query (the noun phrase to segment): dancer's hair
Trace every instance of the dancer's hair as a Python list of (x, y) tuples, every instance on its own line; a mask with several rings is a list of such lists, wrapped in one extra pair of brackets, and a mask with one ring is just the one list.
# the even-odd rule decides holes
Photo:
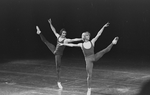
[(82, 35), (82, 36), (86, 34), (89, 34), (89, 37), (91, 35), (90, 32), (86, 31), (87, 32), (83, 32)]
[(62, 28), (59, 33), (61, 35), (63, 31), (67, 31), (63, 28)]

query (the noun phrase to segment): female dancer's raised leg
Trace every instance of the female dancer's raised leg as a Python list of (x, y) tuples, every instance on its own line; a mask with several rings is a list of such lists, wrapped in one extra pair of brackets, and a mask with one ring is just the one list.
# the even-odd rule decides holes
[(97, 61), (105, 54), (110, 51), (113, 46), (113, 45), (117, 44), (117, 42), (119, 39), (119, 37), (115, 37), (111, 44), (104, 49), (100, 51), (95, 54), (95, 61)]

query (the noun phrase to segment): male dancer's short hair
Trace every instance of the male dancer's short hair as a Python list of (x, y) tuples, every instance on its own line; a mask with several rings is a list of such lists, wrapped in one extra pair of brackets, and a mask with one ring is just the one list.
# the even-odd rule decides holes
[(59, 33), (61, 35), (63, 31), (67, 31), (63, 28), (62, 28)]

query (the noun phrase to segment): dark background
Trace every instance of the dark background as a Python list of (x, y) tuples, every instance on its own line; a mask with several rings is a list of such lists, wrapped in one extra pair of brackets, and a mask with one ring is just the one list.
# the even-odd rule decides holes
[[(81, 37), (82, 32), (87, 31), (91, 32), (91, 38), (95, 37), (96, 33), (100, 30), (105, 23), (110, 22), (110, 27), (106, 28), (100, 37), (96, 42), (95, 51), (96, 52), (104, 48), (109, 45), (115, 36), (119, 36), (120, 38), (118, 44), (104, 57), (117, 58), (115, 59), (124, 58), (134, 58), (135, 60), (140, 58), (142, 60), (149, 59), (150, 51), (150, 1), (148, 0), (1, 0), (0, 3), (0, 60), (12, 58), (17, 59), (24, 58), (28, 59), (29, 58), (40, 58), (53, 57), (53, 55), (46, 46), (41, 40), (40, 38), (36, 33), (35, 25), (39, 26), (43, 34), (47, 39), (50, 42), (56, 45), (56, 38), (49, 26), (48, 19), (51, 18), (53, 26), (56, 28), (57, 32), (59, 32), (61, 28), (65, 28), (67, 32), (67, 37), (70, 38)], [(64, 52), (64, 57), (84, 57), (80, 48), (71, 48), (67, 47)]]

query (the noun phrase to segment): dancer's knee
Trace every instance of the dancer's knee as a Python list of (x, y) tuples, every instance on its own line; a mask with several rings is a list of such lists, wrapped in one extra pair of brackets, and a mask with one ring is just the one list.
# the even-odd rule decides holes
[(87, 76), (87, 80), (89, 83), (92, 79), (92, 76), (93, 75), (89, 74)]
[(56, 67), (56, 71), (59, 72), (60, 72), (61, 68), (60, 67)]
[(102, 52), (103, 55), (111, 50), (111, 48), (107, 48), (103, 50), (105, 51)]

